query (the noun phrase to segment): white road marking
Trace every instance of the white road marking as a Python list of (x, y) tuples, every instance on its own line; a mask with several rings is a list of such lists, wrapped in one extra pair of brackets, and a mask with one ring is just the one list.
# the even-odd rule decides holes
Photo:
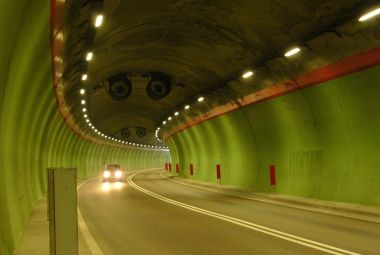
[[(89, 230), (85, 221), (80, 211), (79, 206), (77, 206), (78, 222), (79, 228), (83, 236), (86, 243), (90, 250), (90, 253), (93, 255), (104, 255), (104, 254), (99, 246), (93, 236)], [(77, 192), (81, 186), (85, 183), (89, 181), (89, 179), (81, 183), (77, 186)]]
[(177, 201), (160, 195), (151, 191), (145, 189), (139, 186), (133, 182), (132, 178), (140, 173), (136, 173), (131, 175), (127, 178), (128, 183), (133, 187), (138, 190), (148, 195), (156, 198), (160, 200), (183, 208), (212, 217), (244, 227), (263, 233), (269, 235), (308, 247), (318, 250), (323, 251), (330, 254), (341, 255), (359, 255), (359, 253), (352, 252), (325, 244), (280, 231), (242, 220), (232, 217), (207, 210)]
[(80, 211), (79, 207), (77, 208), (78, 216), (78, 224), (82, 234), (86, 243), (89, 248), (92, 255), (104, 255), (104, 254), (92, 235), (87, 226)]
[(322, 210), (317, 209), (313, 208), (309, 208), (305, 206), (299, 206), (277, 201), (273, 201), (269, 200), (250, 197), (238, 195), (216, 190), (210, 188), (202, 187), (179, 181), (169, 179), (161, 173), (160, 172), (160, 176), (167, 179), (169, 181), (194, 188), (195, 188), (212, 192), (230, 196), (235, 197), (242, 198), (255, 201), (271, 204), (276, 205), (292, 208), (294, 208), (302, 210), (316, 212), (331, 215), (337, 216), (354, 219), (358, 220), (367, 221), (375, 223), (380, 223), (380, 220), (378, 220), (362, 217), (357, 216), (353, 216), (341, 213)]
[[(84, 239), (88, 246), (92, 255), (104, 255), (104, 254), (93, 236), (89, 230), (85, 221), (80, 211), (79, 206), (77, 206), (78, 222), (79, 228), (84, 237)], [(161, 168), (151, 168), (147, 169), (144, 169), (126, 172), (129, 173), (140, 173), (145, 171), (163, 169)], [(89, 178), (81, 183), (77, 186), (77, 192), (81, 186), (85, 183), (89, 181)]]

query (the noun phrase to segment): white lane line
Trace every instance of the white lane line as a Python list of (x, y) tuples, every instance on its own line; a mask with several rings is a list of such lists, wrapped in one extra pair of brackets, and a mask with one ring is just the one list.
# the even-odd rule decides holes
[(78, 224), (82, 234), (86, 243), (89, 248), (92, 255), (104, 255), (104, 254), (92, 235), (87, 226), (80, 211), (79, 207), (77, 208), (78, 218)]
[[(89, 248), (92, 255), (104, 255), (104, 254), (93, 236), (89, 230), (87, 225), (80, 211), (79, 206), (77, 206), (78, 222), (79, 228), (83, 236), (86, 243)], [(163, 169), (161, 168), (150, 168), (148, 169), (143, 169), (132, 171), (127, 172), (127, 174), (138, 173), (140, 173), (146, 171)], [(77, 187), (77, 192), (81, 186), (89, 181), (91, 179), (87, 179), (79, 184)]]
[[(97, 243), (95, 239), (89, 230), (85, 221), (80, 211), (79, 206), (77, 206), (78, 222), (79, 228), (83, 236), (86, 243), (90, 250), (90, 253), (93, 255), (104, 255), (104, 254), (101, 249)], [(87, 180), (81, 183), (77, 186), (77, 192), (81, 186), (85, 183), (89, 181), (89, 179), (87, 179)]]
[(232, 217), (207, 210), (187, 204), (170, 199), (153, 192), (145, 189), (139, 186), (133, 182), (132, 178), (139, 173), (135, 173), (127, 178), (128, 183), (133, 187), (138, 190), (148, 195), (156, 198), (162, 201), (184, 208), (198, 213), (203, 214), (247, 228), (266, 234), (273, 236), (295, 243), (312, 248), (318, 250), (331, 254), (340, 255), (359, 255), (359, 253), (352, 252), (325, 244), (297, 236), (273, 229), (249, 222)]
[(322, 210), (300, 206), (292, 205), (285, 203), (277, 201), (272, 201), (264, 199), (255, 198), (233, 194), (221, 191), (211, 189), (211, 188), (202, 187), (195, 185), (190, 184), (179, 181), (169, 179), (168, 177), (162, 174), (164, 173), (160, 173), (160, 176), (172, 182), (186, 186), (188, 186), (194, 188), (208, 191), (234, 197), (242, 198), (255, 201), (271, 204), (276, 205), (303, 210), (308, 211), (321, 213), (331, 215), (343, 217), (353, 219), (371, 222), (376, 223), (380, 223), (380, 220), (378, 220), (362, 217), (357, 216), (353, 216), (341, 213), (338, 213)]

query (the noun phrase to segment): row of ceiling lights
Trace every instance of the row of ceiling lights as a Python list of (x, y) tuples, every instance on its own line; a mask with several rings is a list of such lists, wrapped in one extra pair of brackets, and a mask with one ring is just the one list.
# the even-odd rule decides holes
[[(358, 18), (358, 21), (363, 22), (368, 20), (380, 14), (380, 7), (376, 9), (371, 11), (363, 15)], [(299, 47), (295, 47), (286, 51), (283, 55), (284, 57), (288, 58), (293, 56), (301, 52), (301, 48)], [(252, 70), (248, 70), (241, 75), (242, 79), (247, 79), (253, 76), (254, 72)], [(155, 133), (155, 135), (158, 141), (162, 142), (158, 135), (161, 129), (161, 127), (157, 127)], [(169, 121), (173, 120), (172, 119), (172, 116), (168, 116), (167, 120), (162, 121), (162, 125), (166, 125), (168, 120)], [(202, 102), (206, 98), (202, 97), (198, 97), (198, 102)], [(190, 105), (185, 105), (183, 110), (188, 110), (190, 107)], [(180, 112), (176, 111), (173, 116), (178, 116)]]
[[(86, 105), (86, 101), (84, 98), (86, 92), (84, 88), (79, 89), (79, 93), (82, 97), (80, 102), (83, 106), (82, 111), (83, 117), (89, 127), (98, 135), (106, 139), (119, 143), (138, 147), (162, 149), (168, 149), (167, 147), (163, 146), (146, 145), (135, 143), (124, 141), (121, 140), (113, 137), (111, 137), (99, 131), (91, 122), (88, 116), (87, 109), (85, 106)], [(94, 23), (95, 28), (99, 28), (102, 25), (103, 21), (103, 15), (100, 14), (96, 16)], [(91, 61), (94, 55), (91, 51), (86, 54), (85, 58), (87, 62)], [(86, 81), (88, 77), (88, 73), (83, 73), (81, 79), (82, 81)]]
[[(161, 131), (161, 127), (157, 127), (155, 133), (156, 139), (161, 142), (163, 141), (158, 136), (160, 129)], [(166, 125), (167, 123), (168, 122), (172, 120), (174, 118), (171, 116), (170, 115), (167, 119), (167, 120), (162, 121), (162, 125)], [(201, 96), (197, 98), (197, 102), (203, 102), (205, 99), (205, 97)], [(186, 105), (182, 108), (186, 111), (190, 109), (190, 105), (188, 104)], [(179, 111), (175, 111), (173, 115), (175, 117), (179, 116)]]

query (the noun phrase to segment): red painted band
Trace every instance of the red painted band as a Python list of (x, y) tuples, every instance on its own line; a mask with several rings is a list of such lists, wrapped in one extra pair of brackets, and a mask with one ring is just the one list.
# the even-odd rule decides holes
[(180, 165), (176, 164), (176, 173), (179, 173), (179, 166)]
[(193, 175), (193, 164), (190, 164), (190, 175)]
[(271, 86), (258, 91), (223, 105), (218, 106), (205, 113), (175, 127), (163, 136), (165, 142), (172, 136), (193, 126), (228, 113), (243, 107), (278, 97), (303, 88), (315, 85), (334, 79), (375, 66), (380, 65), (380, 46), (379, 46), (364, 52), (362, 52), (334, 63), (325, 66), (304, 74), (293, 80), (286, 81), (279, 84), (275, 84)]

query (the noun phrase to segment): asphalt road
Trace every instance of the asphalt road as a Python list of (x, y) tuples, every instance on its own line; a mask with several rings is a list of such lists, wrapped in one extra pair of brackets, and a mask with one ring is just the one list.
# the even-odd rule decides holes
[(169, 255), (188, 254), (194, 255), (219, 254), (237, 255), (250, 254), (359, 254), (380, 254), (380, 224), (378, 223), (275, 205), (212, 192), (172, 182), (160, 175), (160, 171), (150, 171), (139, 173), (131, 173), (126, 183), (102, 183), (100, 178), (94, 178), (83, 184), (78, 191), (78, 205), (90, 232), (104, 255), (135, 254), (155, 254)]

